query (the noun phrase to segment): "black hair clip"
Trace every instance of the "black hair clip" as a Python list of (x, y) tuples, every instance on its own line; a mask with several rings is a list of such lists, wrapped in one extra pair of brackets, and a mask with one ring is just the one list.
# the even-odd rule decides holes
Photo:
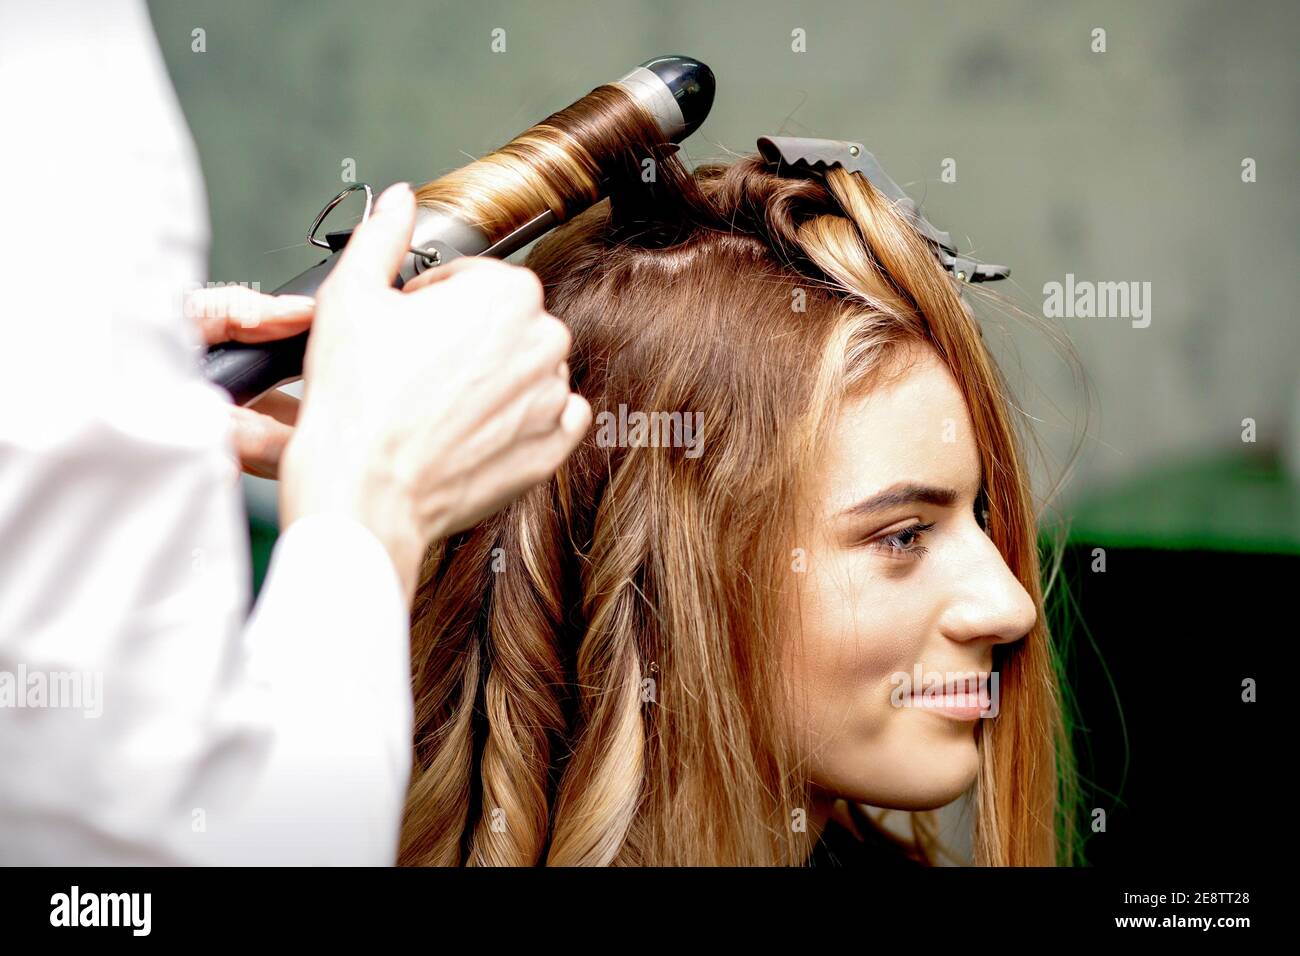
[(764, 136), (758, 139), (757, 146), (762, 157), (769, 163), (822, 172), (837, 165), (849, 171), (863, 174), (876, 189), (892, 200), (927, 241), (931, 243), (941, 264), (959, 280), (967, 282), (980, 282), (1004, 279), (1011, 274), (1008, 266), (983, 264), (959, 255), (949, 233), (939, 230), (921, 216), (914, 201), (888, 176), (875, 158), (862, 144), (836, 140), (792, 137)]

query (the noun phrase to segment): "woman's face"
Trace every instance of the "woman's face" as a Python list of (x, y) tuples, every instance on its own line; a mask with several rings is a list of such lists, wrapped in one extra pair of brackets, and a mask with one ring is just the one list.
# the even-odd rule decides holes
[[(813, 746), (812, 781), (817, 791), (871, 805), (911, 810), (932, 809), (952, 801), (971, 785), (977, 772), (976, 725), (997, 709), (999, 681), (990, 677), (994, 645), (1021, 639), (1036, 622), (1036, 607), (985, 532), (977, 507), (981, 485), (981, 465), (966, 404), (950, 373), (930, 348), (917, 346), (901, 357), (911, 366), (845, 406), (815, 479), (803, 561), (796, 557), (802, 639), (788, 665), (799, 704), (796, 720)], [(968, 677), (982, 682), (966, 686), (980, 698), (956, 698), (943, 685)]]

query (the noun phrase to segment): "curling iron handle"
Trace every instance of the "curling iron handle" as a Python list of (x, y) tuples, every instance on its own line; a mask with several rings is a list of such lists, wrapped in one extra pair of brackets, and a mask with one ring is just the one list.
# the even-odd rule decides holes
[[(229, 342), (211, 347), (201, 359), (202, 372), (211, 381), (226, 389), (236, 404), (247, 405), (275, 387), (302, 375), (308, 332), (304, 332), (289, 338), (256, 344)], [(331, 256), (275, 290), (273, 294), (291, 294), (313, 296), (335, 264), (337, 256)]]

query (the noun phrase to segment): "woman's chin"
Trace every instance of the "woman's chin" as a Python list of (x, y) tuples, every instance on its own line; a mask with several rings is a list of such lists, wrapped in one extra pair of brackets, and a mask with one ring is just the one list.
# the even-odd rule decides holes
[(826, 788), (846, 799), (885, 809), (912, 811), (932, 810), (948, 805), (968, 791), (975, 781), (979, 770), (978, 749), (973, 739), (917, 742), (907, 748), (906, 754), (897, 755), (887, 761), (888, 774), (881, 774), (881, 760), (877, 757), (866, 757), (854, 763), (865, 771), (860, 774), (843, 774), (837, 785)]

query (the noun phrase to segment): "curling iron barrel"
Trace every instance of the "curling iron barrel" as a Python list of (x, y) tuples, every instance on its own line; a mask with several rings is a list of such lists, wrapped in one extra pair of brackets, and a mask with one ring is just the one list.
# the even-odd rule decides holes
[[(549, 197), (531, 207), (516, 196), (471, 195), (464, 204), (455, 201), (454, 182), (476, 163), (418, 189), (420, 201), (411, 247), (401, 265), (395, 284), (398, 288), (422, 271), (466, 254), (504, 258), (604, 197), (603, 166), (613, 147), (593, 132), (590, 143), (582, 141), (583, 124), (560, 124), (560, 118), (579, 110), (605, 86), (523, 133), (492, 156), (510, 155), (516, 164), (536, 161), (543, 188), (532, 193)], [(699, 61), (683, 56), (664, 56), (647, 61), (611, 85), (630, 95), (656, 122), (665, 142), (678, 143), (701, 126), (712, 105), (716, 85), (711, 70)], [(247, 405), (271, 389), (301, 376), (308, 332), (291, 338), (262, 344), (227, 343), (210, 348), (202, 360), (205, 377), (228, 390), (237, 404)], [(562, 177), (545, 175), (546, 140), (538, 132), (549, 126), (573, 137), (594, 166), (587, 188), (578, 192)], [(331, 255), (274, 291), (278, 294), (314, 295), (337, 261), (351, 231), (330, 232), (322, 241), (315, 234), (326, 214), (354, 188), (366, 190), (366, 216), (370, 205), (370, 188), (363, 184), (340, 193), (322, 212), (314, 224), (308, 240), (330, 250)], [(505, 174), (494, 177), (502, 191), (518, 190), (514, 178)]]

